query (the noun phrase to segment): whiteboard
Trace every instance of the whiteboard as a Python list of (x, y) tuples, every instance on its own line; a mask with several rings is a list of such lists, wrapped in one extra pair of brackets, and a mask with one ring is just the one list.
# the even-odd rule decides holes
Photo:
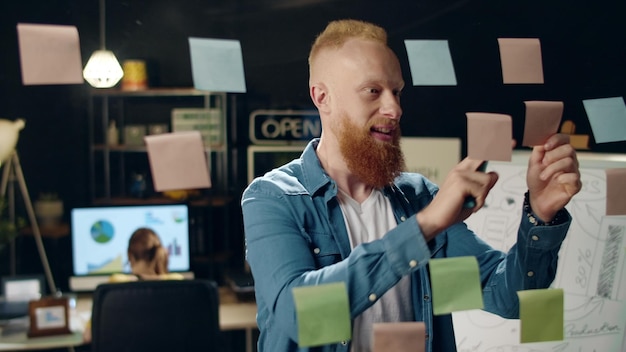
[[(564, 340), (538, 343), (520, 343), (520, 321), (513, 319), (508, 320), (480, 310), (473, 310), (453, 313), (457, 350), (461, 352), (477, 351), (484, 352), (567, 352), (621, 351), (625, 347), (626, 311), (626, 266), (623, 261), (626, 254), (626, 216), (604, 216), (606, 207), (606, 181), (605, 168), (626, 168), (626, 154), (615, 154), (578, 153), (583, 188), (572, 200), (567, 207), (573, 218), (569, 231), (559, 253), (559, 261), (556, 277), (551, 287), (564, 289)], [(512, 162), (489, 162), (488, 170), (498, 171), (500, 178), (488, 196), (484, 207), (466, 221), (469, 227), (495, 248), (506, 251), (514, 244), (522, 210), (523, 195), (526, 190), (525, 174), (530, 151), (515, 151)]]

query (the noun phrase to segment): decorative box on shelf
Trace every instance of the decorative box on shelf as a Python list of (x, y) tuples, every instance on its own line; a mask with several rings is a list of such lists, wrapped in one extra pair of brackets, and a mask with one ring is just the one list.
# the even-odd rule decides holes
[(223, 148), (225, 139), (225, 123), (221, 109), (217, 108), (176, 108), (172, 110), (172, 128), (173, 132), (186, 131), (200, 131), (206, 148), (215, 149), (219, 149)]

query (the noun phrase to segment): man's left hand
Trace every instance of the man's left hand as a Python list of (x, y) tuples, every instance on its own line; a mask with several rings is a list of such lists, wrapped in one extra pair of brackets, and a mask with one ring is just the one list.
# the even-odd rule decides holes
[(544, 145), (533, 147), (528, 166), (527, 179), (531, 207), (535, 215), (545, 222), (551, 221), (559, 210), (563, 208), (581, 189), (582, 185), (580, 178), (579, 165), (575, 151), (569, 142), (569, 136), (564, 134), (555, 134), (548, 139)]

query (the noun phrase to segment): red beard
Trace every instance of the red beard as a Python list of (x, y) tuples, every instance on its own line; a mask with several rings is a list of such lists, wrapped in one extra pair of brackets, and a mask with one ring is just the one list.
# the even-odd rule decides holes
[(401, 134), (399, 126), (393, 130), (393, 140), (390, 142), (382, 142), (377, 140), (370, 135), (370, 124), (364, 128), (351, 123), (350, 119), (345, 116), (340, 123), (340, 128), (338, 136), (339, 140), (340, 150), (347, 165), (349, 170), (364, 183), (375, 188), (381, 188), (392, 183), (393, 181), (405, 168), (404, 156), (400, 148), (400, 138)]

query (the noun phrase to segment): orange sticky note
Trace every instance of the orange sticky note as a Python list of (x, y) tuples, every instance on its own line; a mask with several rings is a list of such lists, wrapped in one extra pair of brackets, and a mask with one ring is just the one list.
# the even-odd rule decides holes
[(373, 323), (372, 348), (372, 352), (425, 352), (425, 323), (421, 322), (397, 322), (395, 323)]
[(626, 215), (626, 168), (619, 168), (615, 169), (605, 169), (606, 175), (606, 215)]
[(79, 35), (76, 26), (53, 25), (18, 23), (17, 27), (22, 79), (24, 85), (72, 84), (83, 84), (82, 69), (82, 62), (79, 43)]
[(525, 146), (543, 145), (547, 139), (558, 131), (564, 107), (562, 101), (525, 101), (526, 110), (524, 135), (522, 145)]
[(209, 171), (209, 163), (200, 131), (183, 131), (185, 132), (166, 133), (162, 134), (145, 136), (144, 140), (146, 143), (155, 191), (159, 191), (194, 189), (211, 187)]
[(544, 82), (540, 41), (536, 38), (498, 38), (503, 79), (503, 84), (543, 84)]
[(477, 160), (511, 161), (512, 155), (512, 119), (509, 115), (493, 113), (478, 113), (466, 113), (467, 119), (467, 143), (468, 157)]

